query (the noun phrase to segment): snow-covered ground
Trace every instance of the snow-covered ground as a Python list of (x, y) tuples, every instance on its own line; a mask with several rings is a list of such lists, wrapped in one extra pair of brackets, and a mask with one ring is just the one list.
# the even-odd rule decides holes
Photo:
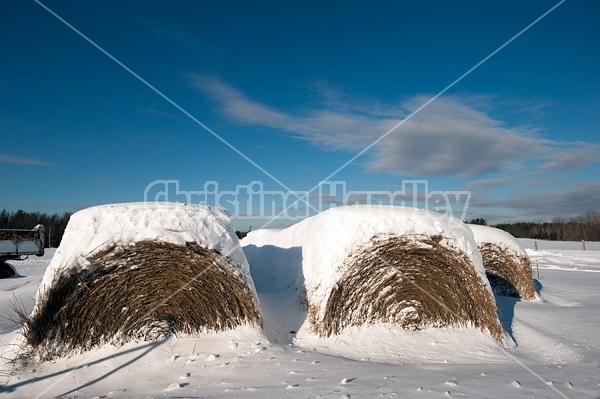
[[(586, 243), (587, 250), (583, 251), (580, 243), (538, 241), (538, 251), (534, 251), (534, 240), (518, 240), (531, 258), (541, 301), (523, 301), (510, 298), (497, 298), (505, 327), (518, 345), (508, 350), (498, 347), (491, 353), (472, 357), (471, 362), (447, 357), (429, 360), (430, 348), (424, 347), (416, 351), (427, 361), (394, 364), (372, 361), (358, 361), (316, 352), (310, 348), (294, 346), (290, 336), (265, 330), (265, 336), (251, 329), (241, 329), (218, 336), (212, 335), (195, 338), (175, 338), (155, 343), (131, 343), (121, 348), (105, 347), (73, 357), (13, 371), (11, 375), (3, 375), (0, 393), (3, 398), (68, 397), (144, 398), (149, 397), (197, 398), (202, 397), (303, 397), (329, 397), (333, 398), (384, 397), (430, 398), (451, 397), (478, 398), (600, 398), (600, 289), (600, 243)], [(46, 250), (46, 256), (13, 263), (20, 276), (0, 281), (0, 311), (6, 316), (15, 302), (29, 311), (33, 308), (33, 298), (55, 250)], [(265, 318), (274, 313), (293, 319), (295, 315), (285, 309), (293, 304), (274, 301), (269, 292), (256, 281)], [(0, 338), (3, 357), (10, 352), (17, 333), (17, 326), (7, 318), (0, 318)], [(453, 344), (449, 342), (432, 341), (431, 347)], [(4, 372), (10, 371), (10, 365), (3, 361)], [(369, 342), (356, 350), (368, 350)]]

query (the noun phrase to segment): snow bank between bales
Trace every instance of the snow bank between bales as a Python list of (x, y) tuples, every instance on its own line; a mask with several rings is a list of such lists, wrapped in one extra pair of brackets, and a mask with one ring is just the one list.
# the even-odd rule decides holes
[(91, 254), (121, 243), (136, 242), (147, 240), (155, 240), (184, 246), (188, 242), (194, 242), (205, 248), (216, 250), (233, 261), (237, 268), (236, 272), (255, 294), (254, 285), (250, 276), (249, 266), (227, 215), (223, 212), (215, 208), (196, 205), (185, 205), (173, 203), (126, 203), (122, 204), (105, 205), (87, 208), (72, 215), (61, 242), (45, 273), (35, 298), (41, 298), (50, 287), (57, 275), (71, 269), (75, 271), (85, 269), (89, 264), (88, 256)]

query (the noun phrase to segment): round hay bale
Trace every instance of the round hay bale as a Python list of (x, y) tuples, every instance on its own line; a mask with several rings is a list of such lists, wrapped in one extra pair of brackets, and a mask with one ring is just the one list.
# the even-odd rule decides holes
[(520, 246), (517, 240), (507, 232), (487, 226), (469, 225), (473, 233), (482, 257), (487, 276), (493, 291), (498, 295), (534, 300), (537, 296), (532, 275), (531, 263), (526, 253)]
[(309, 317), (314, 330), (322, 337), (340, 333), (346, 327), (377, 323), (392, 323), (411, 330), (419, 330), (430, 327), (473, 326), (489, 333), (499, 341), (504, 333), (497, 319), (497, 309), (488, 289), (480, 280), (469, 257), (443, 245), (441, 236), (419, 236), (377, 235), (364, 245), (360, 246), (347, 260), (343, 273), (327, 299), (324, 311), (319, 318), (319, 303), (309, 303)]
[(491, 243), (480, 243), (479, 247), (486, 270), (486, 274), (495, 293), (502, 296), (507, 296), (525, 299), (535, 299), (536, 295), (535, 286), (533, 281), (531, 265), (529, 258), (525, 255), (518, 255), (509, 251), (504, 247)]
[(238, 274), (232, 261), (215, 250), (209, 250), (193, 242), (181, 245), (153, 240), (145, 240), (123, 245), (113, 245), (88, 255), (89, 266), (83, 269), (71, 268), (62, 273), (56, 273), (53, 282), (36, 304), (37, 310), (25, 322), (24, 334), (27, 343), (44, 361), (76, 351), (81, 352), (105, 343), (121, 344), (131, 340), (156, 340), (174, 334), (192, 335), (207, 331), (222, 331), (244, 325), (260, 326), (259, 306), (253, 292)]

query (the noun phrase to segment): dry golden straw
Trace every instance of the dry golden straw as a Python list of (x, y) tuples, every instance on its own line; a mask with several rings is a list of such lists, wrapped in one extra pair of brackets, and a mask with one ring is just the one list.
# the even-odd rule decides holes
[(389, 235), (373, 237), (368, 244), (360, 247), (345, 263), (343, 276), (329, 294), (322, 318), (318, 316), (319, 303), (309, 303), (309, 317), (314, 331), (321, 336), (337, 335), (346, 327), (372, 324), (380, 322), (396, 324), (405, 329), (418, 330), (430, 327), (473, 326), (489, 333), (497, 340), (501, 340), (503, 332), (497, 317), (497, 308), (493, 297), (474, 269), (469, 257), (443, 245), (441, 236), (406, 236)]
[(235, 267), (228, 258), (190, 241), (184, 246), (163, 242), (148, 240), (130, 244), (113, 246), (89, 257), (90, 266), (81, 271), (72, 270), (58, 275), (39, 305), (39, 311), (24, 320), (24, 335), (33, 352), (46, 360), (76, 351), (81, 352), (108, 342), (120, 344), (132, 340), (155, 340), (174, 334), (194, 334), (205, 331), (222, 331), (246, 324), (256, 326), (261, 324), (259, 306), (251, 290), (235, 272)]

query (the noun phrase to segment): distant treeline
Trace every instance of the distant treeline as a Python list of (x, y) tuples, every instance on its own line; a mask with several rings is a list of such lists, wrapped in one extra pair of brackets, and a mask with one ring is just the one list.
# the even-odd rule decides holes
[(594, 211), (589, 211), (574, 218), (567, 220), (560, 218), (555, 218), (550, 222), (541, 223), (523, 222), (508, 224), (498, 224), (496, 227), (506, 231), (518, 238), (527, 238), (547, 240), (570, 241), (579, 241), (583, 240), (590, 241), (600, 241), (600, 212)]
[[(558, 217), (549, 222), (538, 223), (532, 222), (504, 223), (494, 226), (509, 233), (518, 238), (527, 238), (547, 240), (570, 241), (600, 241), (600, 211), (589, 211), (567, 221)], [(73, 213), (49, 214), (38, 212), (28, 212), (21, 210), (10, 212), (4, 209), (0, 213), (0, 229), (31, 229), (38, 224), (44, 225), (46, 232), (46, 247), (58, 247), (70, 217)], [(485, 218), (476, 218), (467, 223), (487, 225)], [(243, 238), (248, 232), (235, 231), (239, 238)]]
[(35, 212), (28, 212), (21, 210), (14, 212), (9, 212), (4, 209), (0, 212), (0, 229), (31, 229), (40, 223), (45, 227), (46, 235), (45, 247), (58, 247), (63, 235), (67, 224), (72, 213), (54, 214), (50, 215), (45, 213)]

